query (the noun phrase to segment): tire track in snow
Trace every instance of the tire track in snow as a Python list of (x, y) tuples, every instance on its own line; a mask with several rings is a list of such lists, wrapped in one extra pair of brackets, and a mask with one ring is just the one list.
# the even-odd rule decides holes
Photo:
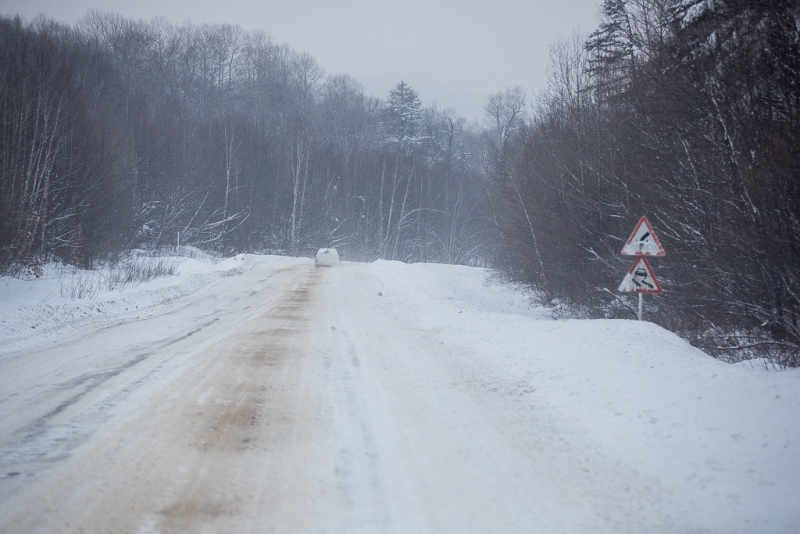
[[(128, 413), (137, 401), (131, 401), (131, 396), (148, 399), (153, 388), (159, 389), (171, 374), (182, 374), (180, 367), (188, 363), (191, 369), (193, 357), (209, 349), (209, 344), (223, 341), (239, 326), (269, 311), (298, 279), (298, 271), (290, 269), (281, 269), (283, 282), (278, 281), (279, 292), (263, 292), (275, 284), (265, 284), (274, 274), (248, 273), (240, 280), (232, 280), (233, 285), (241, 285), (252, 279), (258, 279), (245, 291), (234, 291), (236, 296), (211, 309), (210, 313), (200, 311), (217, 300), (213, 295), (167, 310), (165, 314), (120, 325), (129, 334), (121, 337), (141, 341), (126, 352), (134, 353), (119, 364), (113, 365), (118, 356), (104, 355), (102, 344), (98, 345), (97, 355), (81, 355), (78, 360), (90, 362), (100, 357), (99, 372), (85, 372), (43, 388), (37, 384), (32, 387), (23, 384), (19, 392), (10, 394), (7, 400), (40, 414), (10, 434), (11, 440), (0, 444), (0, 471), (10, 480), (0, 487), (0, 531), (5, 532), (3, 517), (16, 509), (8, 498), (31, 486), (53, 477), (54, 472), (70, 471), (70, 464), (80, 464), (80, 460), (74, 461), (74, 453), (85, 454), (86, 446), (78, 453), (78, 446), (86, 444), (90, 450), (98, 444), (95, 434), (108, 436), (108, 422), (117, 407), (123, 406)], [(223, 331), (207, 333), (200, 340), (186, 341), (224, 319), (231, 323), (231, 311), (240, 319), (238, 324), (223, 326)], [(191, 318), (189, 329), (177, 335), (158, 336), (163, 332), (180, 326), (188, 314)], [(140, 331), (145, 324), (157, 337), (152, 341), (143, 341), (129, 333)], [(48, 372), (55, 377), (88, 367), (83, 363)], [(77, 353), (83, 342), (71, 340), (61, 346), (62, 352)], [(99, 332), (106, 340), (120, 338), (113, 326)], [(96, 469), (91, 463), (85, 472), (99, 477)], [(38, 360), (58, 360), (54, 353), (46, 358), (35, 355)], [(82, 472), (76, 478), (76, 487), (87, 475)], [(144, 369), (133, 371), (149, 360), (153, 360)], [(15, 532), (26, 532), (31, 530), (15, 526)], [(145, 393), (136, 392), (146, 383)], [(129, 437), (135, 441), (141, 439), (138, 435)], [(103, 368), (109, 362), (112, 366)]]
[[(0, 473), (6, 472), (19, 473), (16, 469), (19, 464), (27, 462), (51, 463), (69, 457), (73, 448), (91, 437), (92, 431), (80, 431), (81, 420), (73, 418), (68, 424), (52, 425), (50, 421), (114, 378), (143, 362), (164, 348), (189, 338), (196, 333), (218, 321), (219, 317), (215, 318), (182, 335), (164, 340), (152, 351), (139, 354), (123, 364), (101, 372), (85, 374), (65, 382), (55, 384), (46, 392), (39, 395), (47, 395), (62, 391), (79, 390), (55, 407), (32, 422), (14, 433), (18, 438), (5, 444), (4, 451), (0, 452)], [(152, 377), (161, 366), (157, 366), (143, 377), (129, 384), (123, 392), (128, 393)], [(117, 403), (107, 401), (100, 406), (100, 412), (106, 412)], [(100, 414), (94, 413), (95, 418)]]
[(380, 532), (390, 525), (385, 492), (380, 473), (380, 455), (374, 439), (374, 430), (367, 397), (362, 390), (363, 378), (360, 374), (361, 366), (356, 350), (345, 330), (339, 326), (332, 338), (337, 348), (326, 353), (326, 363), (330, 365), (328, 391), (333, 410), (334, 448), (336, 454), (334, 471), (336, 487), (344, 503), (343, 526), (345, 532)]

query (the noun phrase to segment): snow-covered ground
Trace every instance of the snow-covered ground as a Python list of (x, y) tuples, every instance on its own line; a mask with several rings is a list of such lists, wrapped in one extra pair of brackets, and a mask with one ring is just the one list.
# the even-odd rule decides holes
[(158, 278), (142, 283), (119, 284), (120, 288), (108, 289), (109, 268), (89, 271), (53, 263), (46, 265), (41, 276), (37, 278), (31, 275), (20, 278), (0, 277), (0, 339), (3, 351), (17, 350), (57, 335), (62, 336), (66, 333), (87, 325), (107, 326), (110, 322), (145, 316), (172, 301), (184, 298), (220, 278), (240, 274), (257, 266), (286, 264), (297, 259), (275, 256), (257, 256), (241, 254), (228, 259), (216, 259), (197, 250), (184, 247), (190, 256), (140, 258), (145, 266), (150, 261), (161, 261), (174, 267), (176, 275)]
[(222, 261), (184, 260), (177, 275), (80, 300), (63, 299), (63, 276), (28, 282), (2, 280), (0, 304), (0, 526), (2, 532), (122, 531), (127, 532), (544, 532), (787, 533), (800, 531), (800, 373), (753, 364), (724, 365), (653, 324), (616, 320), (553, 320), (481, 268), (381, 261), (315, 270), (310, 259), (242, 255)]

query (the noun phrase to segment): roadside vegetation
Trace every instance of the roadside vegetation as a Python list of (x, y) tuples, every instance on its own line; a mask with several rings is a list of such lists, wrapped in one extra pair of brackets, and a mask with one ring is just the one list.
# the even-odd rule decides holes
[(570, 38), (553, 45), (549, 84), (524, 122), (518, 95), (511, 93), (503, 101), (504, 123), (512, 134), (498, 141), (492, 178), (501, 195), (503, 209), (496, 209), (507, 255), (498, 257), (509, 276), (535, 286), (546, 303), (557, 299), (559, 308), (588, 317), (631, 317), (636, 301), (615, 291), (631, 260), (619, 254), (638, 217), (647, 215), (668, 254), (652, 262), (665, 291), (661, 297), (647, 297), (646, 318), (678, 333), (715, 356), (732, 362), (763, 354), (787, 365), (800, 365), (800, 141), (800, 8), (796, 2), (605, 0), (600, 27), (586, 39)]

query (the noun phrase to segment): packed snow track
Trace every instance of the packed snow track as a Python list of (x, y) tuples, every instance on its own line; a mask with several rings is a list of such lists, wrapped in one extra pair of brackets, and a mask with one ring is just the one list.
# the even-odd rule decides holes
[[(552, 321), (521, 304), (518, 294), (492, 283), (485, 271), (460, 267), (346, 263), (333, 269), (315, 269), (311, 261), (301, 259), (235, 272), (145, 315), (95, 324), (0, 356), (0, 532), (175, 533), (179, 532), (270, 533), (594, 533), (791, 532), (798, 527), (798, 375), (729, 366), (712, 360), (659, 327), (626, 321)], [(786, 429), (765, 414), (796, 415)]]

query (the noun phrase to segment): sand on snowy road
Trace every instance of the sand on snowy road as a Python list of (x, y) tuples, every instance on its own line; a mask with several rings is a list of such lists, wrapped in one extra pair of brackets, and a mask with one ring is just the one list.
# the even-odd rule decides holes
[[(124, 402), (142, 404), (136, 408), (118, 407), (122, 414), (109, 416), (105, 423), (64, 458), (43, 467), (36, 464), (17, 466), (17, 485), (0, 505), (0, 532), (194, 532), (205, 529), (216, 532), (260, 532), (290, 514), (293, 531), (308, 532), (304, 514), (291, 512), (313, 497), (317, 501), (326, 494), (321, 481), (325, 466), (324, 445), (326, 428), (320, 389), (316, 384), (308, 333), (314, 323), (316, 287), (319, 283), (319, 272), (305, 265), (271, 272), (280, 282), (272, 287), (280, 293), (263, 313), (236, 318), (238, 311), (256, 306), (267, 290), (250, 295), (217, 321), (234, 330), (217, 342), (212, 335), (207, 346), (183, 362), (182, 369), (154, 377), (131, 376), (121, 387), (135, 389), (136, 382), (159, 381), (138, 397), (134, 394)], [(87, 395), (96, 397), (78, 408), (71, 406), (62, 411), (92, 410), (107, 397), (95, 390)], [(197, 315), (201, 304), (182, 309), (165, 319), (179, 323), (188, 312)], [(242, 289), (241, 279), (217, 289), (229, 295)], [(66, 424), (84, 414), (60, 414)], [(80, 342), (66, 349), (73, 354), (81, 351)], [(112, 331), (103, 332), (107, 338), (121, 338)], [(97, 339), (82, 341), (97, 346)], [(245, 278), (259, 278), (259, 272)]]

